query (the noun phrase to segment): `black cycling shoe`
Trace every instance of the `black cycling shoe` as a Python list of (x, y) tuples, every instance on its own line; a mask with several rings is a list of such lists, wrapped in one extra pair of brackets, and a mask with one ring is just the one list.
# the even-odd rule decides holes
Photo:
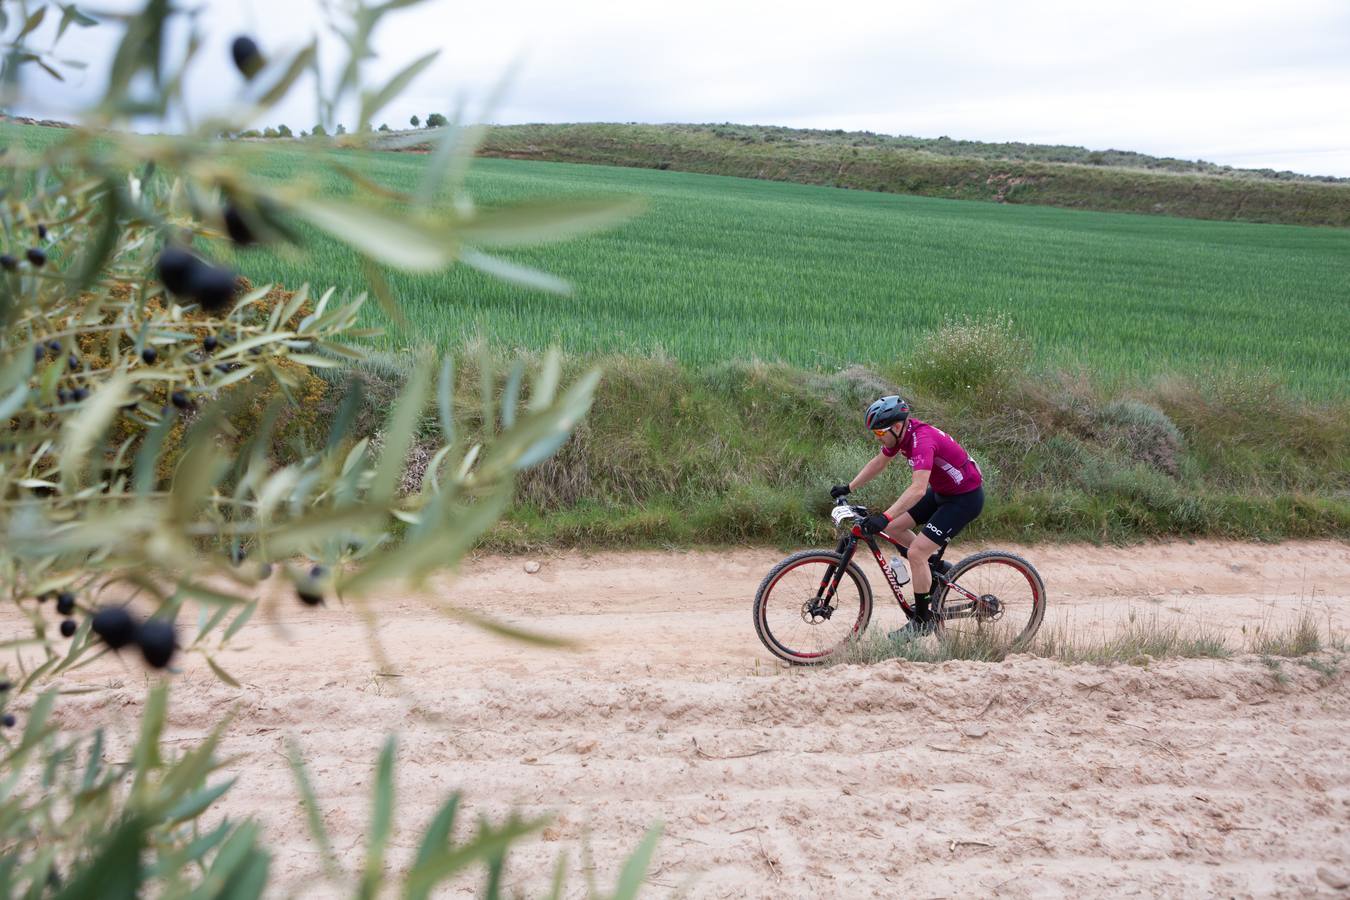
[(913, 618), (902, 628), (889, 632), (888, 638), (893, 641), (907, 643), (935, 633), (936, 619), (932, 616), (923, 619)]

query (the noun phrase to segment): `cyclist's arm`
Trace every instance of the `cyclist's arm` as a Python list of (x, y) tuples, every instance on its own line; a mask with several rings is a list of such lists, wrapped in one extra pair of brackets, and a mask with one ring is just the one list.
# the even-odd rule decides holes
[(891, 458), (879, 453), (873, 459), (866, 463), (855, 478), (849, 484), (850, 490), (856, 490), (874, 478), (889, 464)]
[(894, 504), (885, 511), (892, 520), (909, 511), (924, 495), (928, 489), (931, 469), (915, 469), (911, 484)]

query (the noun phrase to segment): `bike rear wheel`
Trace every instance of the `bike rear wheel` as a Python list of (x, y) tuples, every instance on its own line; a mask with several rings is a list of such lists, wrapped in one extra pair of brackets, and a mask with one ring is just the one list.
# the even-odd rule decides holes
[(872, 592), (865, 575), (851, 560), (833, 597), (823, 604), (820, 597), (822, 583), (832, 577), (842, 559), (838, 553), (826, 550), (807, 550), (787, 557), (770, 571), (757, 590), (753, 611), (756, 630), (762, 642), (777, 657), (793, 664), (820, 664), (860, 637), (867, 628), (873, 608)]
[(984, 551), (965, 558), (955, 565), (936, 606), (938, 631), (944, 640), (970, 642), (974, 651), (986, 650), (992, 657), (1025, 648), (1035, 636), (1043, 620), (1046, 602), (1046, 591), (1040, 575), (1028, 561), (1014, 554), (1001, 551)]

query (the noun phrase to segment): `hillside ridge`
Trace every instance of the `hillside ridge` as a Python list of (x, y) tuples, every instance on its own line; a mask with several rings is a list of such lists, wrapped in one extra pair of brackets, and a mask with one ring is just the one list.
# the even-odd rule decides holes
[(1081, 148), (898, 138), (861, 132), (828, 132), (755, 126), (570, 124), (496, 126), (489, 131), (479, 154), (491, 157), (663, 169), (913, 195), (1221, 220), (1350, 227), (1350, 179), (1223, 167), (1211, 163), (1152, 157), (1126, 151), (1091, 151)]

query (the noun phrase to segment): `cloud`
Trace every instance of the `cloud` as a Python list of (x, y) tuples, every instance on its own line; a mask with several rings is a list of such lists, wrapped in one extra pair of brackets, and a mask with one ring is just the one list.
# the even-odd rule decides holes
[[(371, 73), (384, 78), (418, 54), (441, 48), (441, 58), (380, 120), (402, 126), (413, 113), (448, 112), (462, 100), (480, 104), (513, 61), (523, 64), (504, 103), (490, 114), (495, 122), (546, 121), (736, 122), (791, 125), (1002, 141), (1050, 142), (1132, 150), (1241, 165), (1350, 176), (1350, 4), (1337, 0), (1191, 2), (1141, 0), (1129, 6), (1038, 0), (1018, 4), (980, 0), (948, 5), (906, 0), (864, 3), (689, 1), (667, 6), (626, 2), (507, 0), (475, 6), (432, 0), (388, 19)], [(208, 2), (202, 22), (210, 38), (201, 55), (209, 62), (188, 83), (195, 105), (224, 104), (238, 84), (228, 61), (228, 41), (239, 32), (254, 33), (265, 47), (302, 41), (320, 20), (317, 0)], [(312, 88), (303, 89), (270, 120), (308, 128), (316, 118)], [(98, 84), (48, 91), (44, 102), (69, 109), (97, 92)], [(110, 51), (108, 42), (78, 34), (95, 69)], [(322, 47), (330, 60), (338, 47), (330, 34)]]

